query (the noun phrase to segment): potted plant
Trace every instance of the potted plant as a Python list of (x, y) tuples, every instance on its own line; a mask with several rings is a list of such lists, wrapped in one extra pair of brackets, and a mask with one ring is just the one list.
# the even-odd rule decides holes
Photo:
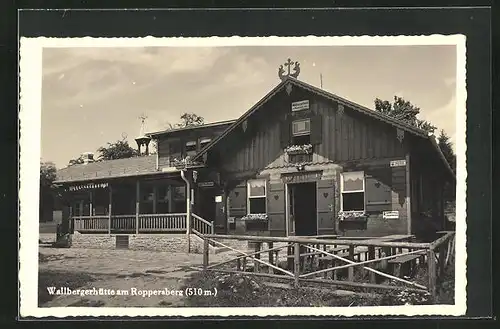
[(267, 221), (268, 219), (268, 218), (267, 214), (249, 214), (247, 215), (242, 217), (241, 220), (246, 222), (247, 221)]
[(338, 216), (340, 221), (364, 221), (367, 219), (367, 215), (365, 211), (339, 211)]
[(285, 148), (284, 152), (290, 155), (303, 154), (308, 154), (312, 153), (312, 145), (310, 144), (305, 144), (303, 145), (291, 145)]

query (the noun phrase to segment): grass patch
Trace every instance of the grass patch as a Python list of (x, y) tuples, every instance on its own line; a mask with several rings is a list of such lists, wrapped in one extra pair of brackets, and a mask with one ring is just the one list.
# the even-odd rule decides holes
[(50, 295), (46, 287), (55, 287), (58, 289), (61, 287), (67, 287), (71, 289), (75, 289), (83, 286), (90, 282), (95, 281), (95, 278), (88, 274), (82, 273), (78, 273), (62, 271), (55, 271), (45, 270), (39, 272), (38, 277), (38, 305), (41, 306), (56, 297), (56, 295)]
[(263, 282), (271, 280), (239, 274), (225, 274), (214, 272), (205, 272), (201, 271), (193, 274), (185, 283), (185, 288), (199, 288), (212, 291), (217, 288), (217, 296), (188, 296), (186, 302), (186, 306), (191, 307), (295, 307), (354, 306), (366, 306), (377, 305), (381, 302), (382, 296), (377, 294), (366, 294), (360, 295), (355, 293), (344, 296), (340, 296), (330, 287), (322, 289), (311, 289), (306, 287), (285, 289), (266, 286)]

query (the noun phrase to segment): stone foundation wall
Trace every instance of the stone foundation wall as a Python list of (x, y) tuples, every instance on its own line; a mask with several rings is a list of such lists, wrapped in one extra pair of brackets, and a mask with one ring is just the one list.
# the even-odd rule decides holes
[[(146, 234), (142, 235), (129, 235), (129, 250), (159, 251), (170, 252), (179, 252), (186, 253), (188, 249), (187, 239), (185, 234)], [(93, 249), (116, 249), (116, 236), (104, 234), (82, 234), (76, 231), (72, 236), (72, 248)], [(203, 241), (193, 236), (191, 238), (191, 253), (203, 253)]]

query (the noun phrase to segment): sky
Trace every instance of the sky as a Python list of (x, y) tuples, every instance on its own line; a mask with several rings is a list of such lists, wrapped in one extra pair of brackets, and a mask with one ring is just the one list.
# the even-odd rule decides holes
[(126, 138), (133, 147), (141, 128), (140, 115), (146, 114), (146, 133), (165, 129), (168, 123), (176, 123), (183, 112), (193, 112), (205, 118), (205, 123), (238, 118), (279, 83), (278, 67), (289, 58), (300, 63), (301, 71), (298, 79), (319, 87), (322, 74), (323, 89), (373, 109), (375, 97), (391, 101), (395, 95), (403, 97), (422, 109), (419, 116), (443, 130), (455, 141), (456, 78), (456, 46), (427, 46), (312, 46), (290, 47), (286, 46), (194, 47), (74, 48), (44, 48), (42, 58), (42, 104), (41, 151), (42, 161), (54, 162), (57, 168), (65, 167), (70, 160), (87, 151), (95, 152), (100, 146)]

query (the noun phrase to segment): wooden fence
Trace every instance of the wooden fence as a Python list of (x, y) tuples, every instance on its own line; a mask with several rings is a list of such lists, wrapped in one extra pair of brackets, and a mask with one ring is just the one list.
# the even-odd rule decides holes
[[(303, 282), (329, 283), (335, 285), (367, 288), (429, 292), (434, 298), (436, 294), (436, 287), (454, 256), (454, 232), (444, 232), (443, 236), (431, 243), (412, 243), (413, 236), (394, 236), (364, 239), (321, 238), (244, 236), (207, 234), (201, 236), (204, 240), (203, 270), (246, 274), (292, 280), (297, 287)], [(209, 244), (222, 246), (238, 253), (234, 258), (210, 265)], [(423, 266), (427, 267), (428, 276), (425, 283), (412, 282), (405, 274)], [(235, 240), (252, 242), (254, 250), (239, 250), (218, 240)], [(368, 273), (367, 281), (359, 274)], [(388, 284), (383, 281), (397, 282), (399, 284)], [(247, 261), (251, 262), (249, 270)], [(266, 243), (268, 248), (263, 248)]]

